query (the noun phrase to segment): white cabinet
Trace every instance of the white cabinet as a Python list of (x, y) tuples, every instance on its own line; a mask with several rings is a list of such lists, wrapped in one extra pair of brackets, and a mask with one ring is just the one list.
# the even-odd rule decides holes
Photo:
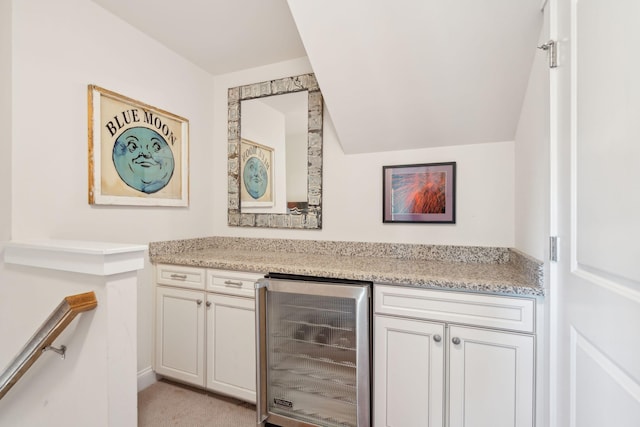
[(451, 326), (449, 330), (448, 348), (449, 352), (449, 426), (533, 427), (534, 391), (534, 336), (517, 334), (485, 329)]
[(256, 378), (255, 373), (255, 317), (254, 282), (264, 276), (259, 274), (159, 264), (156, 268), (156, 332), (154, 368), (157, 373), (170, 378), (254, 403)]
[(208, 389), (255, 403), (256, 397), (256, 371), (255, 302), (253, 286), (257, 279), (264, 276), (244, 273), (228, 272), (210, 270), (207, 275), (208, 283), (208, 290), (215, 291), (207, 294), (207, 376), (206, 385)]
[(156, 294), (156, 350), (155, 369), (157, 373), (187, 383), (200, 386), (204, 385), (204, 353), (205, 331), (204, 291), (198, 291), (165, 287), (157, 287)]
[(445, 328), (442, 324), (376, 315), (374, 321), (374, 416), (375, 426), (411, 427), (428, 426), (442, 426), (444, 418), (444, 345), (443, 340)]
[(519, 298), (390, 286), (374, 285), (374, 427), (448, 426), (453, 427), (489, 426), (494, 427), (532, 427), (534, 423), (534, 376), (535, 368), (534, 351), (535, 299)]

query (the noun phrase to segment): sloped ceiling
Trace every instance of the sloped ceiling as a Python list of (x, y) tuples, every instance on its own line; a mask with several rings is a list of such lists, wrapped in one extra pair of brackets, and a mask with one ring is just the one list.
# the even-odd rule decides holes
[(513, 140), (532, 62), (542, 22), (541, 0), (318, 0), (183, 0), (179, 2), (164, 0), (92, 0), (214, 75), (308, 56), (323, 92), (326, 105), (345, 153), (360, 153)]
[(358, 153), (513, 140), (542, 22), (541, 2), (537, 0), (417, 0), (398, 1), (378, 0), (321, 1), (287, 0), (309, 58), (322, 90), (326, 104), (345, 153)]
[(285, 0), (93, 0), (94, 2), (213, 75), (222, 74), (307, 56)]

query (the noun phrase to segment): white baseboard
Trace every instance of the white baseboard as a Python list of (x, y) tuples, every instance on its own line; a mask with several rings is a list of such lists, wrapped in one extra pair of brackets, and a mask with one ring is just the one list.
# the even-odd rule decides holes
[(137, 377), (137, 388), (139, 392), (150, 386), (156, 382), (157, 378), (155, 373), (150, 366), (138, 372)]

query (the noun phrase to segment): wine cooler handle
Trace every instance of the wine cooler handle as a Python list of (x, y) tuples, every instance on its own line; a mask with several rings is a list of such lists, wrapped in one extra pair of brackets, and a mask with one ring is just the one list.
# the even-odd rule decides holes
[(266, 346), (266, 296), (268, 280), (261, 279), (256, 284), (256, 296), (255, 300), (256, 326), (256, 377), (257, 381), (256, 388), (256, 409), (258, 426), (262, 426), (268, 417), (267, 388), (267, 370), (266, 359), (267, 355)]

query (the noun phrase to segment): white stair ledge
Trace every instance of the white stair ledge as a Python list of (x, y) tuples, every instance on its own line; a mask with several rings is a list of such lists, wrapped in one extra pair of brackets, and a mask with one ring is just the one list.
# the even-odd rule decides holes
[(144, 268), (144, 255), (147, 249), (147, 245), (141, 245), (100, 242), (41, 239), (43, 240), (20, 241), (13, 241), (5, 244), (4, 257), (5, 263), (52, 269), (101, 276), (105, 276), (138, 270)]

